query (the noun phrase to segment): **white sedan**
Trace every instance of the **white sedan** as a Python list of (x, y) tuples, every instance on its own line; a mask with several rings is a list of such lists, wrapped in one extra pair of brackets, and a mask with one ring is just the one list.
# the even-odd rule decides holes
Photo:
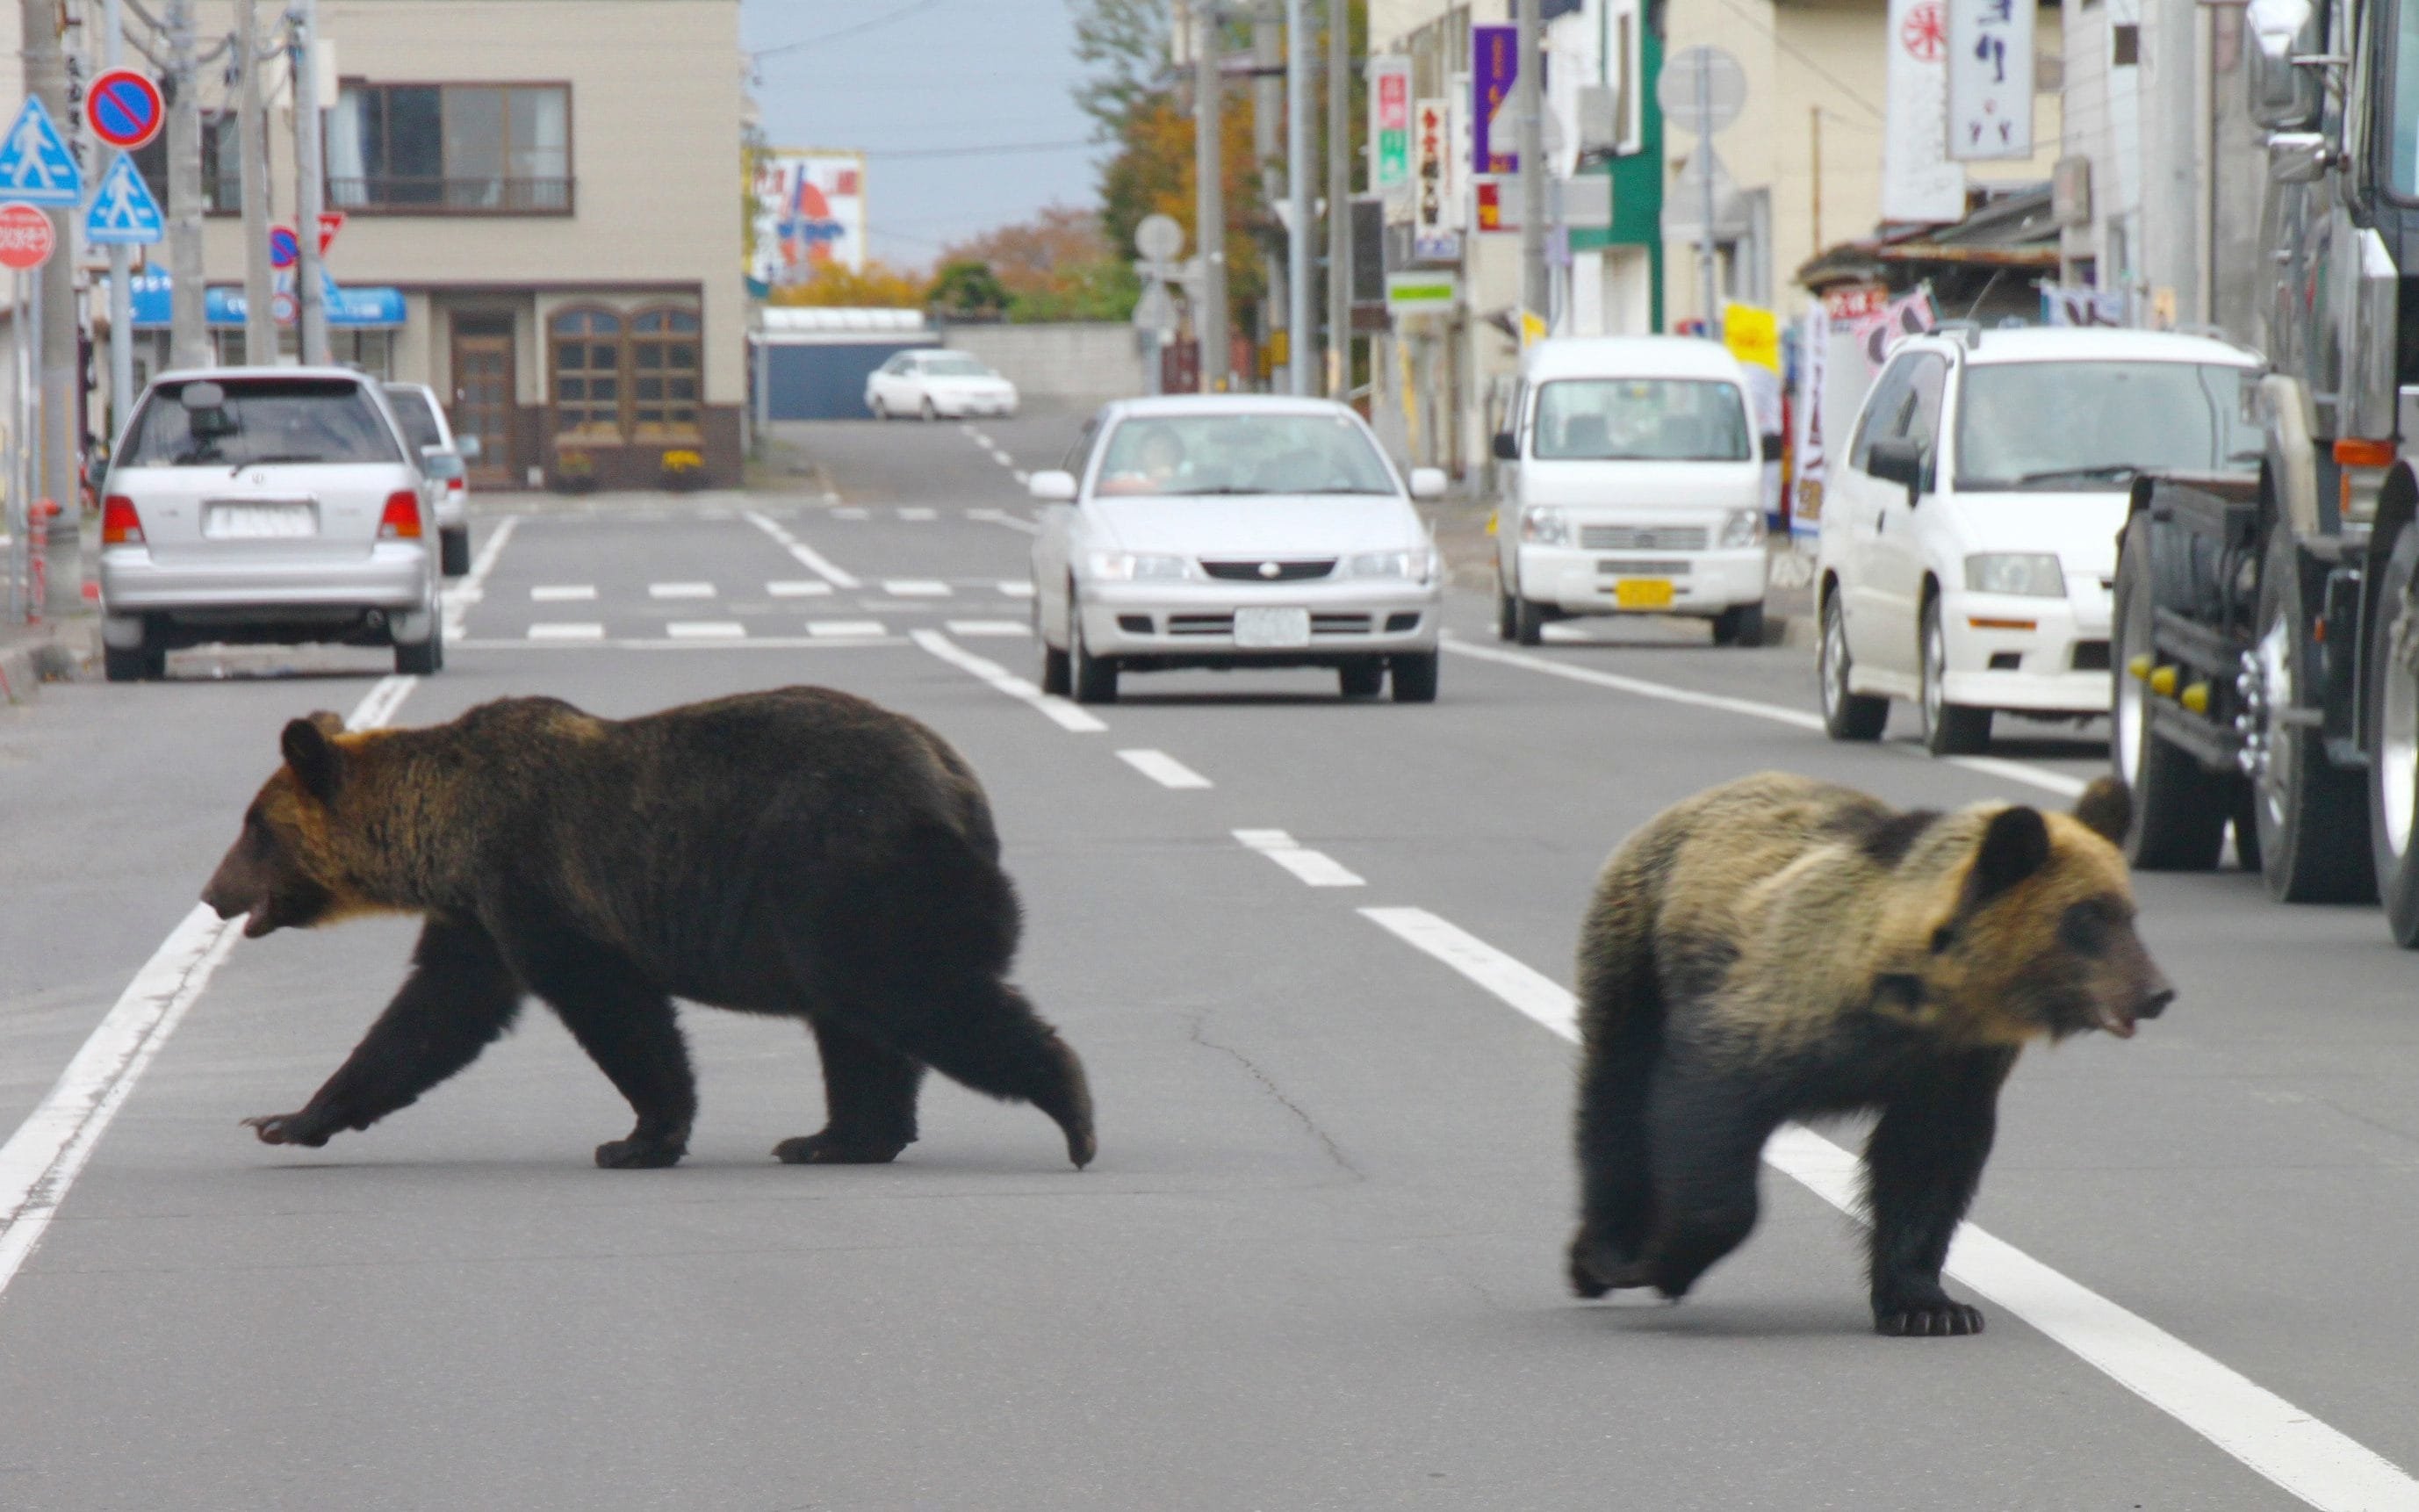
[(1182, 396), (1115, 402), (1092, 417), (1070, 457), (1072, 470), (1035, 472), (1029, 489), (1047, 508), (1033, 550), (1034, 601), (1045, 690), (1094, 703), (1115, 700), (1121, 672), (1173, 669), (1311, 666), (1335, 669), (1345, 697), (1375, 697), (1390, 679), (1396, 702), (1427, 702), (1436, 698), (1442, 588), (1441, 559), (1411, 501), (1443, 493), (1443, 473), (1416, 468), (1406, 482), (1388, 462), (1367, 427), (1348, 406), (1320, 400), (1228, 395)]
[(962, 352), (934, 348), (922, 348), (897, 353), (869, 376), (865, 392), (865, 405), (875, 419), (915, 415), (930, 422), (943, 417), (1013, 416), (1018, 409), (1018, 392), (1011, 382), (978, 360)]

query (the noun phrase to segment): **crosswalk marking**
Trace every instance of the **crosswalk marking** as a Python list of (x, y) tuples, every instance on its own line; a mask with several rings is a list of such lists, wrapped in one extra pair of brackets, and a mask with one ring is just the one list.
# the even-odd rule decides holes
[(1029, 580), (1022, 579), (999, 580), (996, 587), (1003, 595), (1013, 598), (1029, 598), (1034, 596), (1034, 588)]
[(953, 590), (945, 582), (933, 579), (889, 579), (883, 582), (883, 588), (889, 594), (900, 597), (949, 597)]
[(665, 627), (666, 634), (672, 639), (685, 640), (744, 639), (747, 633), (746, 626), (738, 622), (724, 621), (720, 622), (670, 622)]
[(716, 586), (710, 582), (660, 582), (649, 584), (648, 590), (651, 599), (704, 599), (716, 596)]
[(533, 624), (529, 626), (528, 639), (537, 640), (603, 640), (605, 627), (600, 624), (554, 622)]
[(535, 602), (558, 602), (591, 601), (596, 598), (597, 593), (594, 585), (576, 584), (572, 585), (546, 585), (532, 586), (530, 591), (530, 598)]
[(805, 624), (809, 637), (821, 638), (873, 637), (885, 634), (885, 627), (880, 622), (872, 621), (812, 620)]
[(828, 582), (805, 580), (780, 580), (767, 582), (765, 586), (768, 594), (775, 597), (827, 596), (834, 591)]
[(1029, 626), (1023, 622), (1009, 620), (947, 620), (944, 627), (951, 634), (965, 638), (1006, 637), (1022, 637), (1030, 634)]

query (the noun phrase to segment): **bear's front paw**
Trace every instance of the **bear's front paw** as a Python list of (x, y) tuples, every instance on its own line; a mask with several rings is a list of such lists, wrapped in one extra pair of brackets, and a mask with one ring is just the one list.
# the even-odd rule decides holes
[(1583, 1299), (1595, 1300), (1611, 1290), (1648, 1285), (1650, 1279), (1642, 1275), (1635, 1260), (1614, 1244), (1583, 1232), (1574, 1238), (1568, 1252), (1568, 1276), (1574, 1293)]
[(675, 1165), (685, 1155), (685, 1144), (633, 1137), (602, 1143), (594, 1149), (594, 1161), (599, 1167), (613, 1169), (664, 1168)]
[(254, 1129), (260, 1142), (271, 1145), (295, 1145), (315, 1149), (325, 1145), (332, 1131), (309, 1119), (303, 1112), (254, 1117), (242, 1119), (240, 1125)]
[(815, 1134), (786, 1139), (775, 1147), (773, 1153), (777, 1160), (786, 1164), (886, 1164), (894, 1160), (908, 1141), (891, 1138), (849, 1137), (827, 1129)]
[(1980, 1308), (1943, 1298), (1875, 1304), (1875, 1331), (1883, 1335), (1903, 1337), (1938, 1337), (1979, 1335), (1984, 1331), (1984, 1318)]

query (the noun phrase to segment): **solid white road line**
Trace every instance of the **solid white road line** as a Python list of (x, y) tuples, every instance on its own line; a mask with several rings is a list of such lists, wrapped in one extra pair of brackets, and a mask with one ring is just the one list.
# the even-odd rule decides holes
[(597, 598), (597, 590), (593, 585), (579, 584), (576, 585), (547, 585), (532, 586), (529, 595), (533, 602), (562, 602), (593, 601)]
[(933, 579), (886, 579), (882, 585), (884, 591), (892, 596), (904, 597), (944, 597), (951, 595), (952, 590), (947, 582)]
[[(2290, 1493), (2330, 1512), (2411, 1512), (2419, 1507), (2419, 1482), (2389, 1461), (2204, 1353), (1968, 1222), (1959, 1228), (1945, 1269), (1950, 1277), (1993, 1301)], [(1576, 1000), (1570, 992), (1525, 964), (1423, 909), (1363, 908), (1362, 914), (1568, 1041), (1578, 1041)], [(1764, 1160), (1846, 1213), (1861, 1218), (1859, 1161), (1852, 1152), (1801, 1126), (1785, 1126), (1766, 1146)]]
[(1214, 785), (1210, 780), (1163, 751), (1150, 748), (1121, 749), (1116, 754), (1139, 772), (1166, 788), (1178, 790), (1210, 789)]
[(835, 588), (853, 591), (861, 586), (860, 580), (852, 574), (831, 563), (778, 523), (756, 510), (743, 511), (746, 518), (784, 547), (796, 561)]
[[(1035, 522), (999, 508), (982, 507), (967, 509), (965, 513), (968, 519), (998, 525), (1029, 534), (1039, 534), (1040, 527)], [(1020, 483), (1025, 480), (1020, 475)]]
[(776, 580), (765, 583), (767, 594), (776, 597), (824, 596), (834, 592), (831, 583), (818, 580)]
[[(1824, 728), (1820, 717), (1812, 712), (1690, 689), (1578, 666), (1527, 653), (1474, 643), (1447, 633), (1442, 643), (1446, 651), (1652, 699), (1756, 718), (1818, 733)], [(1931, 757), (1918, 748), (1887, 743), (1879, 748), (1930, 760), (1939, 760), (1977, 772), (2069, 797), (2080, 795), (2088, 783), (2062, 773), (2042, 770), (2014, 761), (1989, 757)]]
[(1287, 831), (1280, 829), (1238, 829), (1231, 831), (1240, 843), (1265, 856), (1310, 887), (1338, 887), (1365, 886), (1365, 880), (1321, 852), (1302, 847)]
[(604, 639), (604, 627), (601, 624), (588, 623), (554, 622), (532, 624), (527, 629), (528, 640), (600, 640)]
[(670, 622), (666, 625), (665, 631), (670, 638), (677, 640), (739, 640), (747, 637), (747, 627), (739, 622)]
[(921, 506), (901, 507), (897, 513), (901, 520), (912, 522), (929, 522), (937, 518), (937, 512), (932, 508)]
[(1043, 693), (1036, 685), (1009, 673), (996, 664), (963, 650), (939, 632), (918, 628), (908, 633), (915, 643), (938, 658), (969, 672), (1002, 693), (1030, 704), (1070, 733), (1101, 733), (1108, 728), (1102, 720), (1065, 699)]
[(654, 599), (705, 599), (716, 597), (716, 586), (710, 582), (662, 582), (648, 584), (649, 596)]
[(498, 522), (473, 560), (470, 572), (451, 586), (440, 590), (440, 622), (446, 640), (459, 640), (465, 633), (465, 622), (470, 609), (484, 599), (485, 580), (516, 527), (519, 517), (509, 515)]
[[(36, 1248), (105, 1132), (140, 1079), (240, 937), (241, 920), (222, 920), (205, 904), (187, 914), (137, 973), (37, 1108), (0, 1149), (0, 1293), (5, 1290)], [(347, 721), (354, 730), (377, 728), (390, 720), (420, 679), (397, 675), (379, 679)], [(475, 569), (483, 578), (513, 522), (507, 518)]]
[(818, 639), (863, 637), (877, 637), (886, 634), (886, 627), (881, 622), (863, 620), (812, 620), (805, 623), (809, 637)]
[(749, 636), (740, 640), (611, 639), (588, 640), (469, 640), (448, 642), (448, 652), (525, 651), (586, 651), (704, 652), (786, 651), (807, 649), (847, 649), (906, 644), (903, 639), (875, 634), (841, 636)]

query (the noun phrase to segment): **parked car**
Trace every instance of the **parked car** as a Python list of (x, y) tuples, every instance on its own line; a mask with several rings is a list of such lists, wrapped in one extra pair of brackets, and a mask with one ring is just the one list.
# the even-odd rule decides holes
[(159, 677), (170, 650), (207, 642), (321, 642), (393, 646), (397, 672), (430, 674), (443, 665), (438, 553), (428, 532), (435, 494), (377, 381), (342, 368), (239, 368), (165, 372), (144, 391), (105, 482), (99, 569), (106, 675), (114, 682)]
[(447, 577), (461, 577), (470, 571), (471, 556), (468, 510), (467, 464), (479, 458), (482, 447), (477, 436), (455, 437), (435, 390), (421, 384), (387, 383), (385, 392), (407, 437), (423, 459), (423, 468), (437, 489), (436, 511), (440, 550), (440, 571)]
[(1116, 699), (1121, 672), (1188, 667), (1309, 666), (1335, 668), (1346, 697), (1375, 697), (1390, 679), (1396, 702), (1431, 702), (1437, 692), (1442, 581), (1439, 556), (1410, 500), (1442, 494), (1444, 476), (1426, 468), (1401, 478), (1356, 413), (1333, 401), (1236, 395), (1184, 396), (1114, 402), (1085, 426), (1063, 469), (1032, 474), (1031, 494), (1048, 504), (1031, 555), (1044, 689), (1093, 703)]
[(1546, 622), (1568, 616), (1650, 613), (1709, 619), (1716, 644), (1761, 644), (1767, 575), (1761, 439), (1752, 429), (1745, 374), (1727, 349), (1703, 339), (1649, 337), (1546, 339), (1529, 348), (1493, 448), (1498, 472), (1497, 557), (1499, 633), (1503, 639), (1536, 645)]
[(898, 353), (869, 376), (864, 397), (868, 409), (876, 420), (915, 414), (929, 422), (944, 417), (1013, 416), (1020, 399), (1013, 383), (966, 353), (938, 348), (922, 348)]
[(2063, 328), (1943, 332), (1901, 344), (1867, 395), (1845, 446), (1834, 452), (1821, 506), (1817, 564), (1818, 688), (1826, 728), (1835, 740), (1872, 740), (1882, 733), (1893, 697), (1917, 703), (1925, 745), (1937, 755), (1985, 748), (1996, 710), (2049, 716), (2103, 716), (2111, 708), (2110, 630), (2118, 534), (2126, 523), (2130, 486), (2138, 472), (2256, 471), (2262, 444), (2253, 407), (2259, 364), (2257, 354), (2214, 340), (2165, 332)]

